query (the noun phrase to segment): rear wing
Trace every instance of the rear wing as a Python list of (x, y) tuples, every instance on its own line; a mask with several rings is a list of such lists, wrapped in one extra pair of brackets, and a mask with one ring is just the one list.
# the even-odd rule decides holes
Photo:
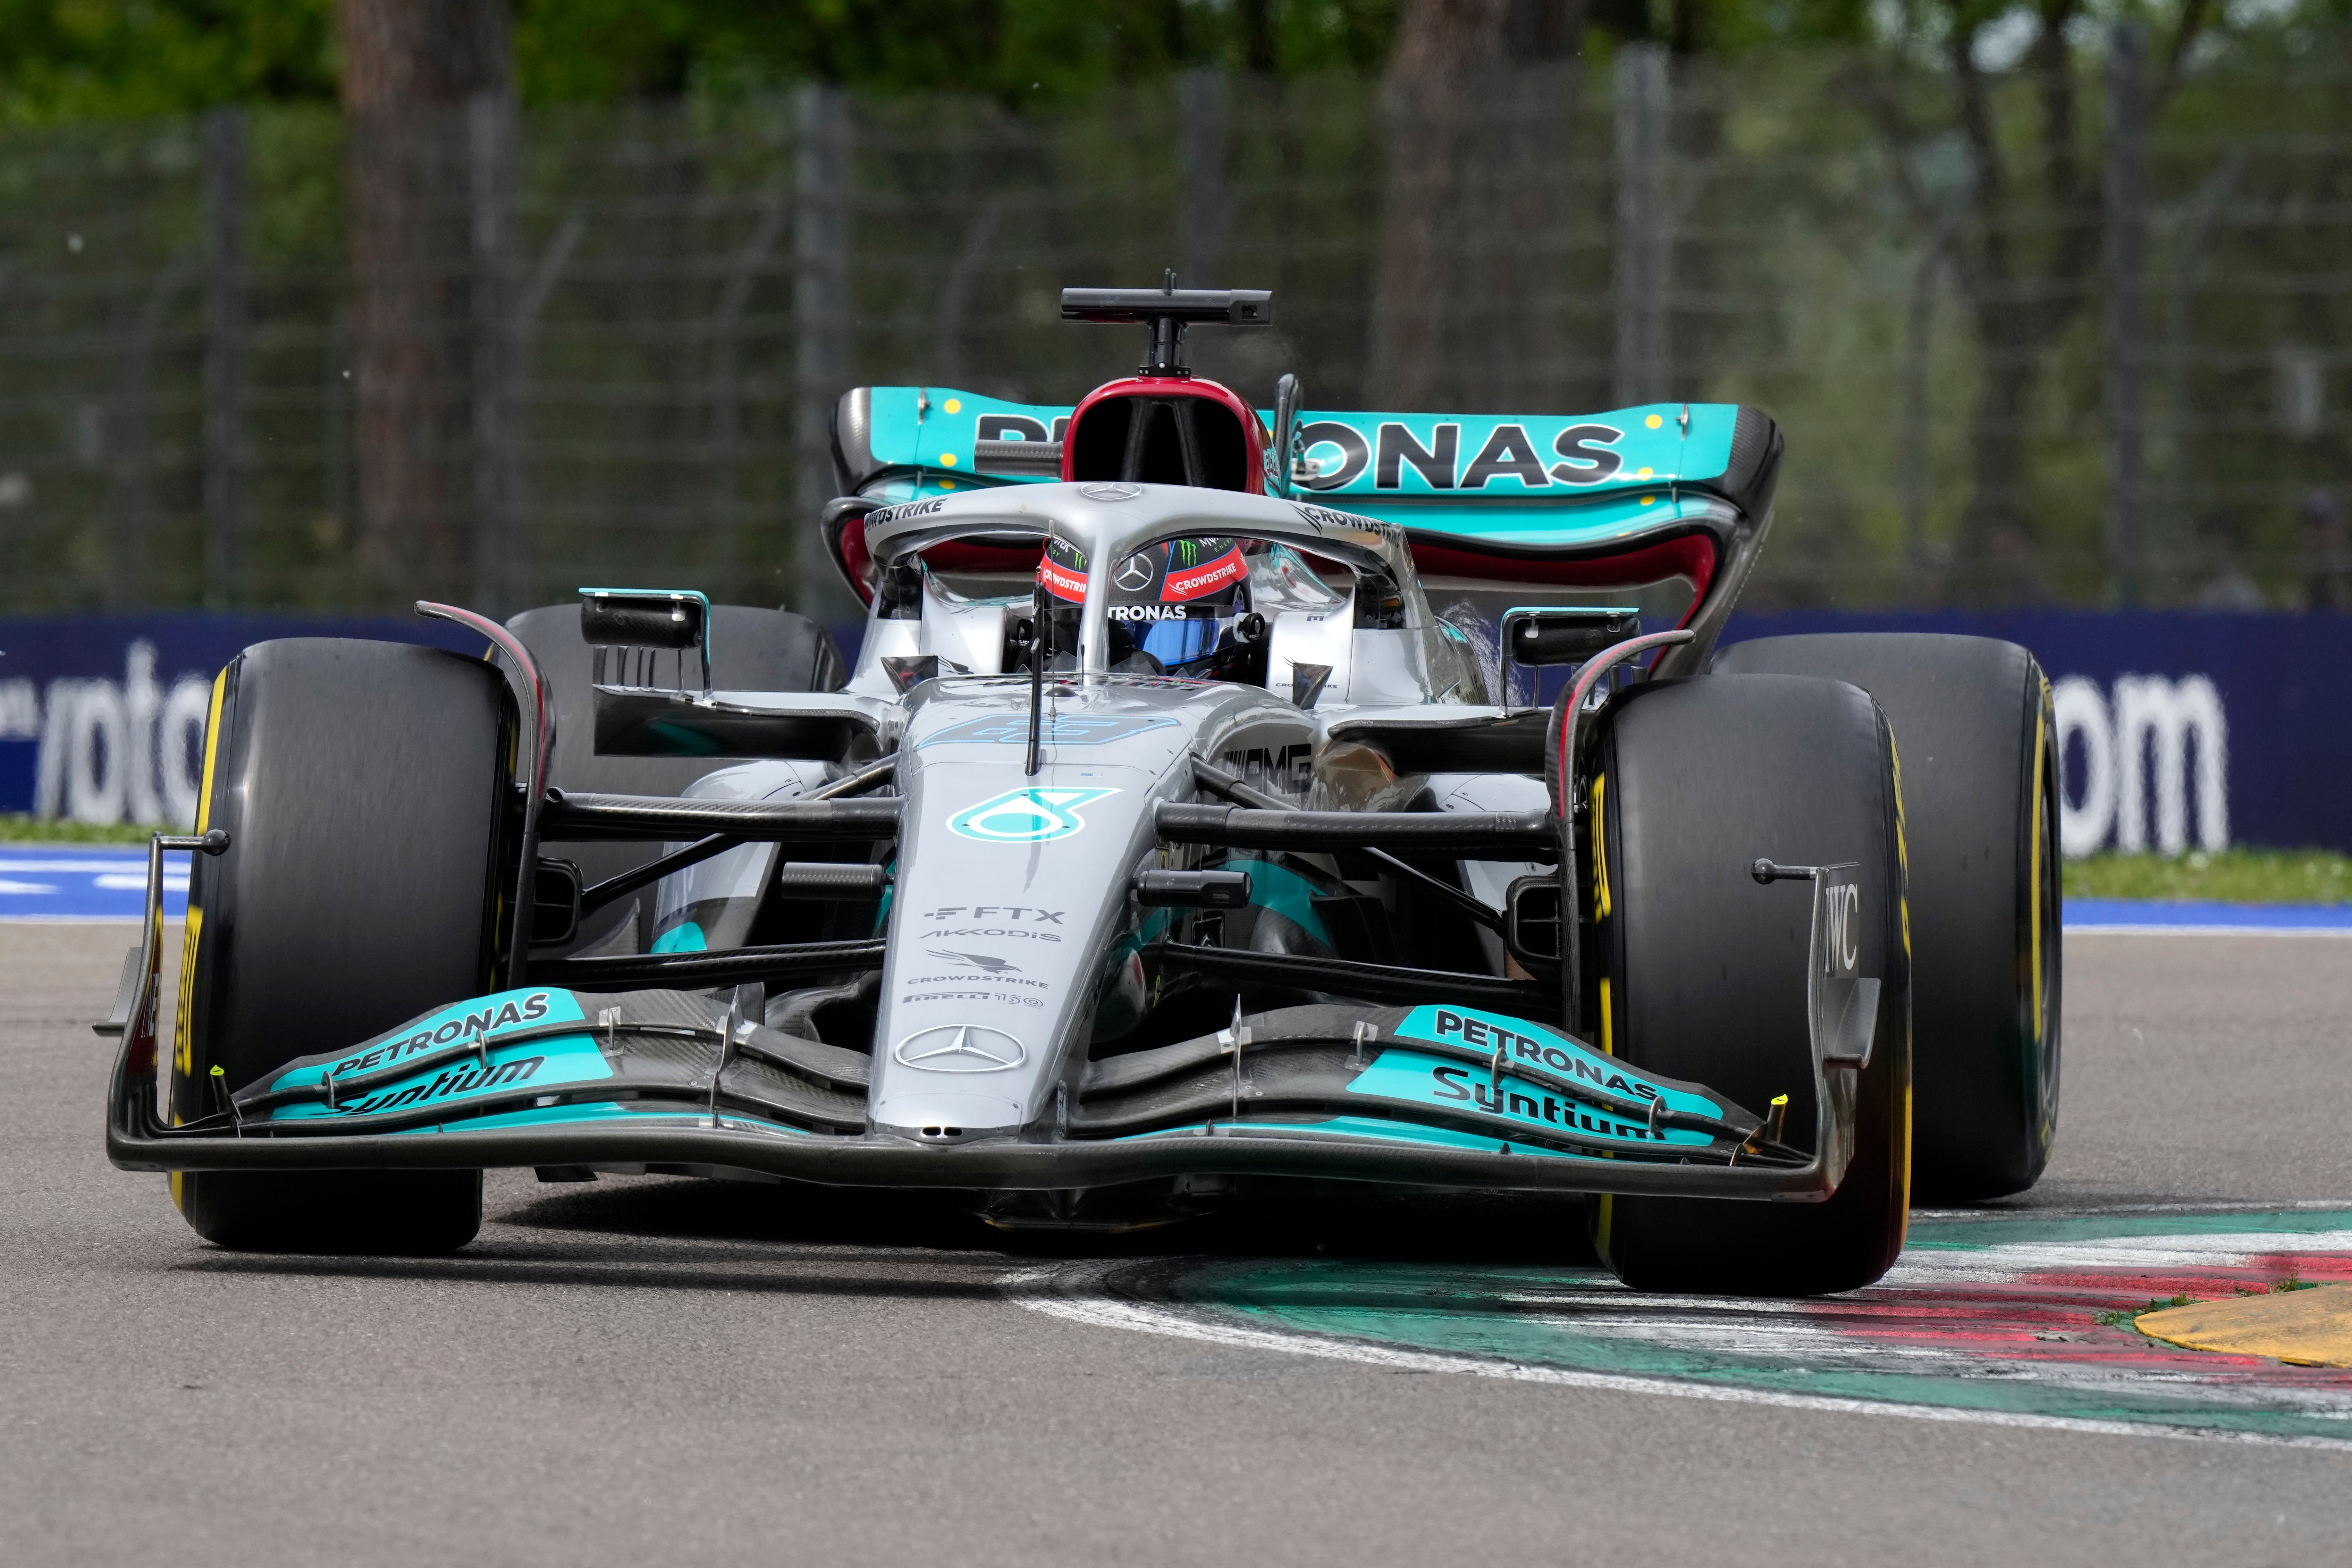
[[(1784, 441), (1770, 416), (1748, 405), (1667, 403), (1590, 415), (1548, 416), (1312, 412), (1302, 414), (1289, 496), (1376, 518), (1404, 529), (1424, 581), (1622, 588), (1682, 578), (1695, 589), (1686, 624), (1700, 634), (1693, 645), (1669, 651), (1670, 674), (1703, 664), (1768, 527)], [(1013, 404), (949, 388), (860, 387), (844, 395), (835, 412), (834, 453), (840, 494), (897, 502), (976, 486), (1055, 481), (1065, 472), (1060, 444), (1073, 407)], [(862, 592), (863, 544), (828, 527), (838, 560)], [(1267, 475), (1269, 493), (1282, 493), (1276, 475)]]

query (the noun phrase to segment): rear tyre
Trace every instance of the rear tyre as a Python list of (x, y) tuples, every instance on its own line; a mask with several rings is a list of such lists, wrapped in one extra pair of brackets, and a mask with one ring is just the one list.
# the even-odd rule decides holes
[[(223, 1099), (296, 1058), (363, 1039), (431, 1009), (488, 991), (499, 944), (497, 918), (513, 887), (512, 705), (496, 666), (437, 649), (352, 640), (291, 639), (250, 647), (221, 675), (207, 737), (199, 830), (226, 828), (231, 845), (219, 858), (195, 857), (170, 1094), (174, 1121), (220, 1111)], [(199, 1235), (239, 1250), (408, 1255), (450, 1252), (470, 1241), (481, 1219), (480, 1172), (181, 1173), (172, 1179), (175, 1202)]]
[(1901, 749), (1915, 968), (1916, 1105), (1915, 1184), (1924, 1201), (1961, 1202), (1993, 1198), (2031, 1187), (2045, 1168), (2053, 1139), (2059, 1093), (2062, 955), (2054, 722), (2048, 680), (2027, 649), (1993, 639), (1924, 634), (1851, 634), (1759, 639), (1727, 649), (1715, 663), (1719, 673), (1807, 675), (1845, 680), (1868, 690), (1886, 715)]
[(1838, 1190), (1819, 1205), (1607, 1196), (1593, 1205), (1595, 1248), (1624, 1282), (1641, 1289), (1804, 1296), (1862, 1287), (1880, 1277), (1901, 1250), (1907, 1209), (1910, 1047), (1900, 802), (1891, 739), (1882, 714), (1859, 689), (1819, 679), (1711, 678), (1636, 688), (1608, 721), (1589, 790), (1600, 821), (1598, 863), (1589, 868), (1597, 929), (1602, 1046), (1643, 1068), (1706, 1084), (1759, 1114), (1778, 1094), (1789, 1095), (1786, 1141), (1810, 1149), (1816, 1122), (1806, 994), (1812, 890), (1801, 880), (1758, 885), (1749, 869), (1759, 855), (1788, 864), (1857, 863), (1866, 904), (1861, 972), (1883, 980), (1874, 1045), (1858, 1087), (1854, 1156)]
[[(555, 700), (558, 743), (551, 762), (551, 782), (561, 788), (588, 792), (675, 796), (705, 774), (744, 759), (727, 757), (635, 757), (598, 755), (593, 748), (593, 652), (581, 637), (579, 604), (539, 607), (515, 616), (506, 624), (530, 652)], [(842, 658), (826, 628), (791, 611), (715, 605), (711, 609), (712, 683), (720, 689), (798, 692), (837, 689), (845, 676)], [(648, 888), (635, 900), (625, 899), (587, 915), (571, 943), (541, 951), (547, 956), (604, 947), (619, 940), (633, 913), (637, 916), (637, 942), (620, 944), (636, 952), (654, 935), (654, 890)], [(561, 854), (574, 863), (589, 885), (632, 869), (662, 853), (659, 843), (583, 843), (564, 846)]]

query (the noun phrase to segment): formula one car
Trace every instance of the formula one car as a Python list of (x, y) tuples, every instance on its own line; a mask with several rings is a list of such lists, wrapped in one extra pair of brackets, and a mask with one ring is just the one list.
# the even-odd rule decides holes
[[(1286, 375), (1268, 416), (1185, 367), (1187, 329), (1270, 321), (1265, 293), (1176, 289), (1065, 291), (1065, 316), (1148, 326), (1147, 364), (1062, 409), (933, 388), (857, 388), (840, 399), (825, 544), (870, 614), (851, 670), (811, 623), (682, 591), (602, 589), (508, 622), (423, 604), (487, 639), (488, 658), (359, 640), (284, 640), (248, 648), (215, 686), (198, 832), (155, 845), (195, 853), (176, 1020), (162, 1066), (160, 898), (118, 995), (108, 1152), (125, 1169), (164, 1170), (192, 1226), (228, 1247), (416, 1253), (462, 1247), (478, 1226), (483, 1169), (530, 1166), (551, 1181), (650, 1171), (782, 1181), (800, 1204), (834, 1184), (946, 1189), (1004, 1227), (1149, 1225), (1301, 1184), (1588, 1194), (1593, 1243), (1638, 1288), (1811, 1294), (1869, 1283), (1900, 1250), (1913, 1174), (1947, 1197), (2015, 1191), (2038, 1176), (2055, 1124), (2059, 965), (2052, 718), (2042, 673), (2019, 647), (1952, 637), (1796, 637), (1716, 647), (1768, 530), (1783, 440), (1757, 409), (1670, 403), (1578, 418), (1312, 413)], [(1499, 647), (1432, 610), (1432, 595), (1500, 594)], [(1604, 599), (1679, 581), (1688, 605), (1664, 631)]]

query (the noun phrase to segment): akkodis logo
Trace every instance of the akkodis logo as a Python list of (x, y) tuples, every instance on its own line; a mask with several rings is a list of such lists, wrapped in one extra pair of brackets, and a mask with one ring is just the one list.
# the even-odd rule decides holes
[(1028, 787), (1012, 791), (975, 805), (951, 817), (949, 826), (958, 835), (976, 840), (1002, 843), (1036, 843), (1066, 837), (1082, 831), (1084, 825), (1077, 809), (1097, 799), (1117, 793), (1117, 789)]

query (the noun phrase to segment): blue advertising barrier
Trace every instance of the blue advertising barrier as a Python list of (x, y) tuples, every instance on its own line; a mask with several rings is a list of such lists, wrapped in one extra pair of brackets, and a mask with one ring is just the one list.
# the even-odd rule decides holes
[[(2064, 761), (2061, 843), (2074, 856), (2105, 848), (2181, 850), (2245, 845), (2352, 850), (2352, 817), (2343, 780), (2352, 779), (2352, 616), (2023, 612), (1882, 614), (1811, 612), (1736, 616), (1725, 640), (1822, 631), (1936, 631), (2001, 637), (2032, 647), (2053, 679)], [(284, 636), (361, 636), (480, 651), (480, 642), (449, 625), (418, 620), (186, 614), (0, 619), (0, 809), (89, 821), (186, 822), (194, 805), (201, 735), (211, 678), (239, 648)], [(854, 650), (856, 628), (839, 627), (845, 654)]]
[(483, 652), (484, 641), (448, 623), (415, 617), (366, 618), (184, 613), (0, 618), (0, 810), (92, 822), (192, 823), (200, 779), (202, 737), (214, 677), (236, 653), (254, 643), (289, 637), (352, 637), (434, 645), (468, 653)]
[(2346, 785), (2352, 777), (2352, 616), (2019, 611), (1878, 615), (1814, 612), (1735, 616), (1725, 642), (1770, 636), (1864, 631), (1941, 632), (2002, 638), (2032, 648), (2053, 681), (2063, 767), (2061, 847), (2077, 858), (2102, 849), (2180, 851), (2238, 845), (2352, 850), (2352, 810)]

